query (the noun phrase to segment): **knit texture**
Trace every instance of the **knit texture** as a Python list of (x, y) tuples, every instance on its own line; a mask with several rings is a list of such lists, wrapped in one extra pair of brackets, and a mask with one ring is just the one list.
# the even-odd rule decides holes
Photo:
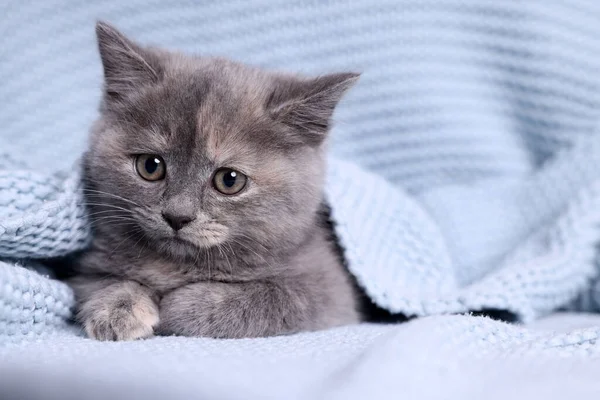
[(0, 399), (86, 400), (234, 399), (335, 399), (397, 398), (399, 394), (408, 399), (479, 399), (502, 400), (596, 398), (600, 388), (598, 373), (600, 329), (588, 327), (600, 324), (600, 318), (569, 317), (572, 324), (580, 327), (568, 333), (555, 333), (548, 329), (557, 326), (549, 320), (543, 330), (513, 326), (483, 318), (462, 316), (426, 317), (400, 326), (357, 325), (327, 331), (264, 339), (239, 340), (189, 339), (165, 337), (133, 342), (98, 342), (63, 332), (41, 336), (36, 340), (0, 346)]
[[(562, 308), (594, 311), (600, 309), (600, 288), (596, 246), (600, 237), (600, 126), (600, 3), (586, 0), (530, 2), (485, 0), (346, 0), (328, 1), (294, 0), (156, 1), (148, 0), (85, 2), (73, 0), (1, 1), (0, 7), (0, 260), (0, 344), (7, 344), (6, 356), (27, 367), (41, 356), (40, 376), (64, 364), (72, 375), (85, 374), (77, 360), (81, 353), (99, 360), (123, 360), (121, 377), (150, 382), (134, 368), (151, 358), (167, 369), (178, 354), (214, 345), (215, 354), (231, 344), (201, 340), (172, 338), (124, 344), (99, 344), (79, 338), (67, 323), (73, 295), (65, 285), (26, 268), (41, 260), (84, 249), (90, 238), (79, 186), (78, 159), (85, 149), (88, 130), (97, 113), (102, 73), (94, 39), (94, 20), (103, 18), (142, 42), (195, 53), (226, 56), (263, 67), (314, 74), (345, 70), (363, 71), (363, 76), (336, 111), (326, 192), (350, 270), (374, 302), (391, 311), (422, 317), (491, 309), (510, 311), (525, 324)], [(454, 364), (502, 387), (526, 364), (508, 364), (496, 378), (481, 372), (487, 361), (473, 361), (480, 352), (486, 360), (496, 360), (506, 351), (515, 352), (531, 362), (540, 354), (569, 355), (573, 360), (598, 354), (597, 330), (556, 336), (535, 334), (523, 329), (472, 317), (437, 317), (390, 330), (391, 342), (383, 341), (372, 364), (398, 362), (404, 355), (426, 371), (435, 364), (402, 346), (403, 339), (427, 354), (445, 354)], [(280, 343), (295, 359), (294, 346), (330, 346), (340, 358), (345, 339), (356, 356), (379, 328), (358, 328), (262, 341), (240, 342), (240, 365), (250, 366), (253, 354), (281, 360), (275, 353), (252, 353), (255, 343)], [(120, 374), (103, 362), (88, 373), (106, 377)], [(188, 359), (180, 368), (210, 370), (212, 363)], [(184, 391), (199, 387), (192, 375), (180, 375)], [(356, 367), (357, 380), (369, 387), (367, 370)], [(462, 393), (450, 380), (456, 373), (437, 377)], [(268, 383), (257, 379), (256, 391), (267, 390)], [(256, 375), (275, 370), (261, 364)], [(168, 375), (173, 391), (179, 375)], [(551, 369), (541, 369), (541, 378), (549, 378)], [(573, 370), (586, 370), (574, 360)], [(314, 379), (325, 370), (315, 368)], [(418, 367), (405, 375), (414, 378)]]

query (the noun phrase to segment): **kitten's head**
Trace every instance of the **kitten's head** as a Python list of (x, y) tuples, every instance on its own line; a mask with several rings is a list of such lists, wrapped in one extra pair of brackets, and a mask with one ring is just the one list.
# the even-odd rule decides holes
[(97, 23), (97, 34), (105, 81), (100, 118), (92, 131), (90, 149), (85, 158), (86, 193), (98, 231), (102, 234), (115, 236), (134, 235), (160, 251), (177, 257), (194, 256), (201, 249), (223, 244), (244, 244), (250, 247), (290, 245), (301, 239), (306, 227), (312, 224), (322, 198), (324, 171), (324, 143), (334, 108), (343, 94), (359, 77), (354, 73), (333, 74), (311, 79), (268, 72), (223, 59), (193, 57), (137, 45), (107, 24)]

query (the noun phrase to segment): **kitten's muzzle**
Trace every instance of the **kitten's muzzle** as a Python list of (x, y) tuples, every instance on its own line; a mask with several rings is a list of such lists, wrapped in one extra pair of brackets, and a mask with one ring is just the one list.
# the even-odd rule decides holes
[(192, 215), (182, 215), (174, 214), (167, 212), (163, 212), (162, 215), (163, 219), (169, 224), (174, 231), (178, 231), (196, 219), (196, 217)]

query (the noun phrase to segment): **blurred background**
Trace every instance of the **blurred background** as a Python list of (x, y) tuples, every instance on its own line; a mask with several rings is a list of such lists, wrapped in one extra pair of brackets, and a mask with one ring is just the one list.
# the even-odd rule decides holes
[(395, 0), (291, 0), (159, 1), (7, 0), (0, 3), (0, 117), (2, 145), (30, 151), (30, 167), (56, 170), (68, 168), (84, 149), (87, 131), (95, 116), (100, 93), (101, 69), (94, 38), (94, 24), (97, 19), (106, 20), (140, 42), (205, 55), (222, 55), (260, 66), (308, 74), (348, 70), (364, 72), (360, 83), (348, 96), (337, 113), (333, 152), (375, 170), (414, 193), (449, 183), (471, 182), (493, 176), (519, 177), (529, 173), (565, 145), (592, 132), (599, 117), (600, 6), (595, 1)]

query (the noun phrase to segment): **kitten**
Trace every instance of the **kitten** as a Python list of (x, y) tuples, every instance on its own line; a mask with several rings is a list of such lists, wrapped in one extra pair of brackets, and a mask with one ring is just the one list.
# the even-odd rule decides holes
[(96, 28), (105, 81), (100, 117), (91, 131), (90, 148), (84, 158), (85, 193), (95, 233), (93, 244), (77, 262), (77, 276), (71, 280), (77, 299), (77, 317), (90, 337), (102, 340), (126, 340), (147, 337), (154, 333), (225, 338), (258, 337), (320, 329), (359, 322), (358, 302), (352, 281), (340, 261), (325, 225), (323, 195), (325, 160), (324, 144), (333, 110), (345, 91), (359, 78), (357, 73), (339, 73), (311, 79), (267, 72), (224, 59), (193, 57), (138, 45), (107, 24), (100, 22)]

